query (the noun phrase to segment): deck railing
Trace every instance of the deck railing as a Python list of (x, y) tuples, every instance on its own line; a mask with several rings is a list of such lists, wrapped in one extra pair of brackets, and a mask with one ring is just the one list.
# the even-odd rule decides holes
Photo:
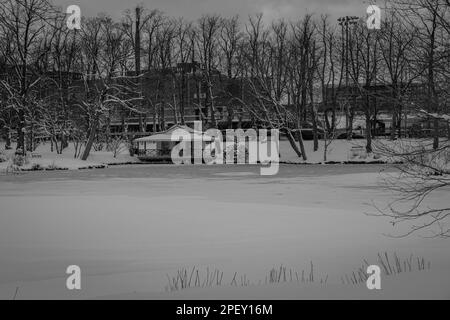
[(171, 150), (156, 150), (152, 149), (154, 150), (136, 150), (135, 154), (140, 157), (153, 157), (157, 158), (160, 157), (170, 157), (171, 155)]

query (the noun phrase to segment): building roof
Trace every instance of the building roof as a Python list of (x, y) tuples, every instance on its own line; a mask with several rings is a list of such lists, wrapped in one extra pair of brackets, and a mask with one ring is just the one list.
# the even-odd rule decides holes
[[(149, 142), (180, 141), (180, 136), (183, 141), (211, 141), (214, 139), (207, 135), (202, 132), (197, 131), (187, 126), (178, 124), (173, 126), (167, 130), (150, 136), (140, 138), (135, 140), (135, 142)], [(178, 134), (174, 135), (172, 134), (177, 130), (184, 131), (183, 135)]]

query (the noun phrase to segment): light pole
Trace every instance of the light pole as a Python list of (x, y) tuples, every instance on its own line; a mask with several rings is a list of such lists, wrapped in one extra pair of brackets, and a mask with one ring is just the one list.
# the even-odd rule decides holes
[(344, 45), (346, 73), (346, 87), (348, 87), (349, 79), (349, 42), (350, 44), (349, 35), (349, 29), (350, 25), (355, 25), (359, 19), (359, 17), (353, 16), (346, 16), (338, 19), (339, 24), (342, 28), (342, 34), (345, 35), (344, 40)]

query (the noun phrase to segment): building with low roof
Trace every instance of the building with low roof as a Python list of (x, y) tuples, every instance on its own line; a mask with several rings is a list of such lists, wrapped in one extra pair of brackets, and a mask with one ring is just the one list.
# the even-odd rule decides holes
[(156, 162), (171, 162), (171, 155), (173, 147), (181, 141), (189, 141), (192, 143), (191, 148), (194, 149), (193, 143), (200, 143), (203, 149), (206, 143), (213, 141), (213, 138), (201, 132), (195, 130), (185, 125), (180, 125), (176, 124), (167, 130), (148, 136), (136, 139), (133, 142), (135, 153), (140, 160)]

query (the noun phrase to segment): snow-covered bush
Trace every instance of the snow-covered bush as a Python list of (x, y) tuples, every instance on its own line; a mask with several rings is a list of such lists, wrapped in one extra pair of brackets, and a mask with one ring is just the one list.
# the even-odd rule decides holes
[(8, 164), (6, 169), (6, 173), (13, 174), (17, 173), (21, 171), (23, 166), (29, 163), (29, 161), (27, 157), (19, 154), (13, 154), (8, 157)]
[(0, 163), (5, 162), (9, 159), (8, 158), (6, 154), (2, 151), (0, 149)]
[(49, 171), (58, 170), (64, 170), (66, 169), (55, 164), (54, 160), (52, 163), (47, 166), (46, 170), (51, 170)]
[(93, 146), (94, 151), (98, 152), (103, 150), (105, 145), (104, 144), (102, 141), (97, 141), (99, 142), (95, 142), (94, 141)]
[(33, 163), (31, 169), (31, 170), (35, 171), (39, 171), (44, 170), (44, 167), (38, 163)]
[(224, 160), (227, 159), (227, 155), (235, 153), (234, 154), (234, 163), (246, 163), (246, 159), (250, 158), (249, 157), (249, 151), (245, 144), (240, 144), (234, 143), (236, 144), (226, 147), (226, 150), (224, 154)]
[(24, 156), (19, 154), (15, 154), (12, 158), (12, 164), (16, 166), (21, 167), (28, 164), (29, 162), (29, 160), (27, 156)]
[(6, 173), (9, 174), (13, 174), (17, 173), (21, 171), (21, 168), (16, 165), (13, 164), (13, 162), (9, 162), (7, 167), (6, 169)]
[(107, 151), (111, 152), (113, 153), (113, 157), (115, 158), (124, 151), (127, 150), (127, 146), (126, 142), (123, 138), (119, 137), (115, 137), (108, 143), (107, 147)]

